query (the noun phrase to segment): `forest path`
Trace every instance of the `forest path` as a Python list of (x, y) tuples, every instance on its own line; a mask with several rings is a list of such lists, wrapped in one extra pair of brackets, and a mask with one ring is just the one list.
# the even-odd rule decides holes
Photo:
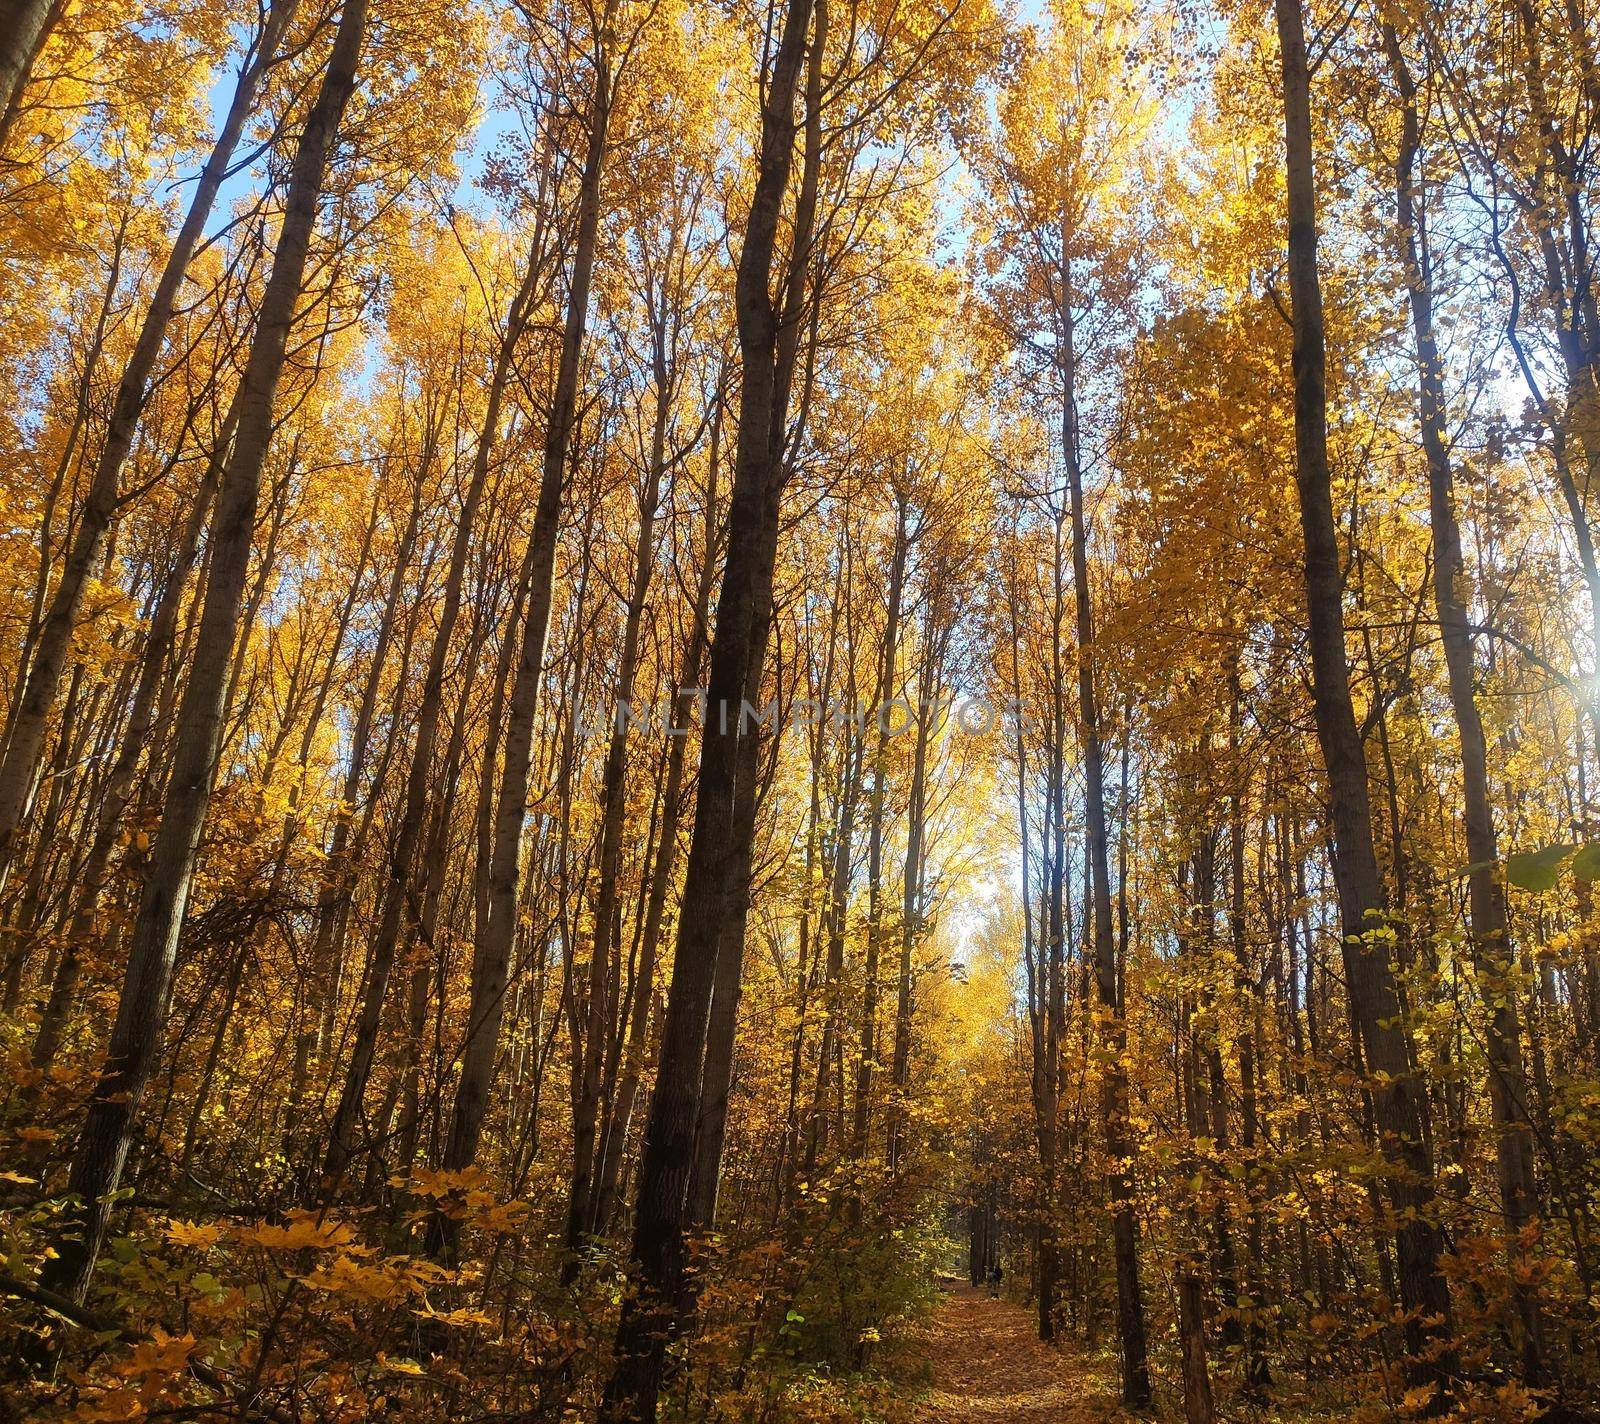
[(1015, 1304), (964, 1283), (950, 1288), (936, 1313), (926, 1342), (933, 1386), (916, 1413), (917, 1424), (1108, 1424), (1125, 1418), (1113, 1392), (1081, 1356), (1044, 1345), (1037, 1338), (1033, 1316)]

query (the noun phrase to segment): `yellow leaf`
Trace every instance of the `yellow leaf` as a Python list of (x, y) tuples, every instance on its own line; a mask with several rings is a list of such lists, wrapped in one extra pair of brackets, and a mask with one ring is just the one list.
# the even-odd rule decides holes
[(330, 1220), (318, 1221), (310, 1212), (290, 1212), (290, 1219), (286, 1225), (275, 1225), (262, 1221), (254, 1227), (241, 1229), (238, 1233), (239, 1240), (271, 1250), (294, 1250), (312, 1248), (331, 1248), (351, 1244), (357, 1233), (347, 1224)]
[(169, 1219), (165, 1224), (164, 1233), (169, 1241), (176, 1245), (205, 1250), (215, 1245), (224, 1234), (223, 1226), (215, 1223), (206, 1225)]

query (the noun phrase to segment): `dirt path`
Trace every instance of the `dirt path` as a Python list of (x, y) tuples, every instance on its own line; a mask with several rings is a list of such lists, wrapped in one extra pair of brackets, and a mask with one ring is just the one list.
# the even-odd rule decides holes
[(1080, 1357), (1039, 1343), (1030, 1314), (1008, 1301), (991, 1298), (986, 1291), (963, 1284), (950, 1289), (936, 1315), (928, 1339), (928, 1359), (934, 1386), (917, 1412), (917, 1424), (1108, 1424), (1126, 1418), (1103, 1380), (1096, 1379)]

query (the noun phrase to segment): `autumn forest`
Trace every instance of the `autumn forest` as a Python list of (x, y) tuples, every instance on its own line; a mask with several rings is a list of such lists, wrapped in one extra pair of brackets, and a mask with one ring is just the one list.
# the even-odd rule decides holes
[(1600, 9), (1580, 0), (0, 0), (0, 1420), (479, 1424), (1044, 1424), (1600, 1420)]

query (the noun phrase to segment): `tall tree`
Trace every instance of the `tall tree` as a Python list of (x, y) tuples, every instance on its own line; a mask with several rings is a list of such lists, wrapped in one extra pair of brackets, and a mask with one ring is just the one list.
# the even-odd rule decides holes
[(1325, 328), (1319, 268), (1309, 68), (1301, 0), (1275, 0), (1282, 73), (1288, 216), (1288, 275), (1292, 310), (1296, 477), (1300, 508), (1315, 720), (1325, 770), (1342, 951), (1353, 1025), (1366, 1070), (1382, 1149), (1392, 1163), (1388, 1189), (1402, 1224), (1398, 1227), (1399, 1280), (1412, 1372), (1421, 1380), (1445, 1378), (1454, 1367), (1435, 1344), (1449, 1318), (1449, 1291), (1438, 1264), (1444, 1244), (1432, 1213), (1433, 1165), (1423, 1126), (1424, 1103), (1408, 1056), (1385, 918), (1386, 897), (1374, 847), (1365, 750), (1351, 695), (1343, 616), (1344, 577), (1333, 505), (1332, 473), (1329, 465)]
[[(600, 224), (602, 192), (618, 61), (614, 51), (618, 4), (609, 2), (596, 16), (591, 55), (592, 77), (569, 287), (533, 525), (520, 584), (528, 591), (502, 743), (503, 762), (494, 818), (487, 883), (488, 915), (475, 946), (465, 1048), (444, 1160), (446, 1170), (460, 1170), (476, 1157), (496, 1060), (509, 961), (519, 911), (523, 838), (533, 731), (551, 609), (555, 559), (570, 445), (577, 419), (580, 373)], [(441, 1251), (453, 1250), (451, 1222), (441, 1216), (434, 1227)], [(590, 1118), (577, 1148), (585, 1160), (592, 1152), (593, 1122)]]
[[(1416, 168), (1423, 135), (1418, 90), (1394, 24), (1381, 21), (1381, 41), (1400, 100), (1401, 128), (1394, 163), (1395, 205), (1417, 368), (1418, 422), (1428, 475), (1434, 601), (1441, 632), (1449, 693), (1460, 749), (1471, 941), (1485, 1001), (1489, 1096), (1496, 1135), (1498, 1185), (1507, 1236), (1516, 1239), (1538, 1211), (1519, 1008), (1511, 977), (1514, 959), (1503, 888), (1498, 876), (1499, 850), (1487, 768), (1487, 740), (1477, 704), (1474, 641), (1448, 434), (1444, 368), (1435, 329), (1433, 266), (1428, 257), (1427, 206)], [(1528, 1384), (1537, 1387), (1543, 1379), (1543, 1331), (1536, 1284), (1522, 1280), (1517, 1287), (1523, 1373)]]
[(273, 427), (273, 405), (301, 292), (320, 199), (339, 128), (354, 88), (367, 25), (367, 0), (345, 0), (319, 89), (296, 144), (276, 251), (237, 399), (238, 415), (233, 449), (221, 477), (212, 527), (210, 569), (187, 687), (178, 713), (176, 741), (160, 827), (145, 875), (139, 910), (131, 934), (116, 1020), (73, 1158), (69, 1187), (81, 1206), (63, 1227), (58, 1252), (45, 1275), (51, 1286), (80, 1301), (91, 1277), (130, 1146), (139, 1105), (159, 1053), (173, 962), (193, 875), (196, 851), (217, 768), (224, 693), (238, 637), (238, 625), (261, 479)]
[[(700, 1105), (700, 1080), (719, 942), (720, 921), (730, 890), (734, 846), (730, 843), (740, 734), (739, 704), (747, 684), (756, 606), (770, 597), (771, 557), (761, 557), (768, 526), (776, 537), (784, 423), (778, 404), (779, 312), (771, 294), (783, 204), (791, 173), (796, 129), (795, 99), (813, 20), (813, 0), (789, 0), (773, 53), (762, 57), (761, 133), (755, 186), (738, 267), (736, 301), (742, 383), (735, 464), (728, 519), (728, 553), (711, 644), (695, 816), (657, 1074), (640, 1171), (633, 1253), (641, 1274), (624, 1303), (616, 1341), (616, 1365), (601, 1412), (604, 1420), (653, 1420), (686, 1262), (687, 1197)], [(815, 54), (826, 32), (825, 0), (816, 12)], [(769, 583), (756, 586), (763, 565)]]

